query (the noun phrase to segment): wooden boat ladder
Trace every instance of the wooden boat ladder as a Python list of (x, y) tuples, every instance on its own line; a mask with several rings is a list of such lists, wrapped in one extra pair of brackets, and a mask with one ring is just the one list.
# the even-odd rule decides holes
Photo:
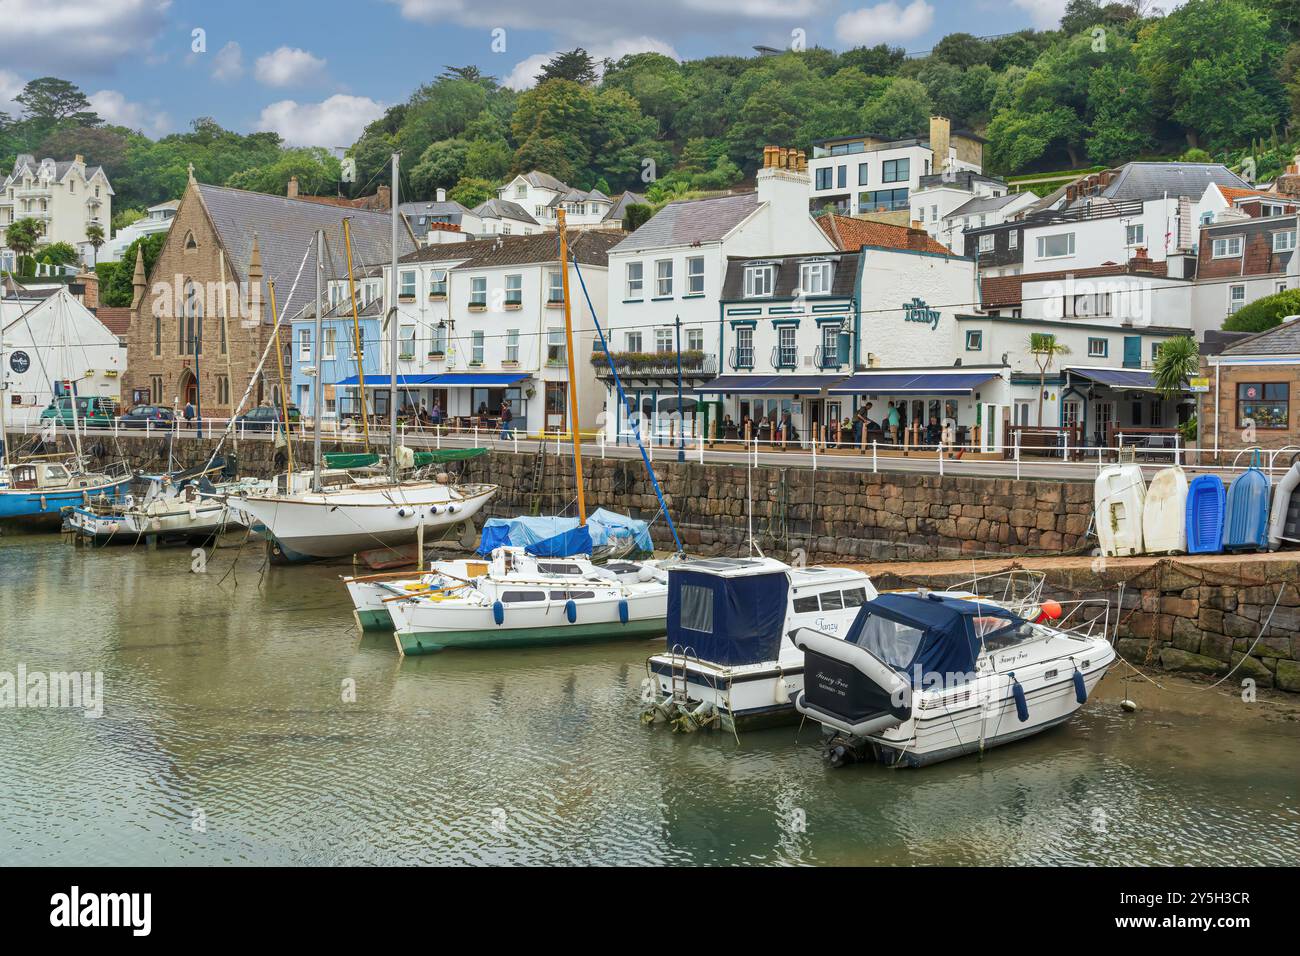
[(530, 512), (535, 517), (541, 514), (541, 510), (546, 467), (545, 441), (543, 437), (538, 443), (533, 465), (532, 479), (530, 489), (532, 496), (532, 502)]

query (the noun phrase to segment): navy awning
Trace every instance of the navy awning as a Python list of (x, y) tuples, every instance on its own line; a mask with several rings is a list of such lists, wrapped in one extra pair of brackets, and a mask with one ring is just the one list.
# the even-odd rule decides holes
[(979, 386), (997, 376), (992, 372), (883, 372), (860, 372), (831, 387), (828, 393), (840, 395), (875, 393), (891, 394), (964, 395), (970, 394)]
[[(438, 376), (434, 374), (414, 374), (412, 375), (398, 375), (397, 380), (398, 387), (430, 386)], [(390, 376), (382, 373), (374, 373), (367, 376), (365, 388), (385, 389), (389, 388), (391, 383)], [(333, 384), (337, 386), (346, 387), (355, 387), (360, 384), (358, 376), (354, 375)]]
[(513, 385), (530, 377), (529, 375), (515, 372), (497, 373), (447, 373), (436, 376), (431, 384), (437, 387), (503, 387)]
[(708, 382), (694, 387), (692, 391), (698, 394), (706, 394), (743, 392), (751, 392), (770, 381), (774, 376), (767, 374), (734, 374), (730, 375), (722, 375)]
[(1068, 374), (1098, 384), (1119, 389), (1144, 390), (1155, 390), (1154, 374), (1151, 370), (1115, 368), (1071, 368), (1065, 370)]
[(843, 381), (844, 376), (835, 374), (822, 374), (820, 375), (778, 375), (755, 387), (751, 387), (748, 391), (759, 393), (819, 393), (823, 389)]

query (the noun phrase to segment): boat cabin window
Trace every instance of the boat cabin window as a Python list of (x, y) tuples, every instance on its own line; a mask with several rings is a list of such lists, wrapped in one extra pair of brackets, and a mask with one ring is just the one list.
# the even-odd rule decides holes
[(502, 603), (539, 602), (544, 601), (546, 597), (545, 592), (539, 591), (504, 591), (501, 596)]
[(855, 588), (842, 591), (829, 591), (816, 595), (795, 598), (793, 602), (793, 609), (795, 613), (809, 613), (823, 611), (837, 610), (862, 606), (867, 600), (864, 588)]
[(843, 608), (843, 601), (840, 591), (830, 591), (820, 594), (821, 604), (822, 611), (835, 610), (839, 610)]
[(713, 593), (711, 589), (704, 586), (684, 584), (681, 588), (681, 611), (680, 618), (682, 628), (707, 633), (713, 633)]
[(1022, 642), (1032, 637), (1034, 633), (1032, 628), (1026, 623), (1017, 624), (1000, 617), (978, 617), (973, 619), (976, 635), (987, 651), (1002, 650)]
[(545, 563), (539, 562), (537, 566), (540, 573), (559, 575), (579, 575), (582, 573), (579, 567), (571, 564), (549, 563)]
[(793, 609), (795, 613), (810, 613), (819, 611), (819, 601), (816, 595), (795, 598), (793, 602)]
[(32, 488), (36, 487), (37, 475), (36, 467), (32, 465), (18, 465), (11, 468), (11, 478), (13, 486), (17, 489)]
[(48, 480), (61, 480), (68, 477), (68, 473), (64, 466), (56, 464), (48, 464), (44, 466), (44, 477)]
[(866, 595), (865, 588), (846, 589), (843, 593), (844, 607), (848, 608), (853, 607), (859, 607), (866, 603)]
[(570, 599), (578, 600), (587, 599), (592, 599), (596, 596), (594, 591), (560, 591), (550, 591), (550, 599), (553, 601), (564, 601)]
[(914, 658), (925, 632), (911, 626), (872, 614), (867, 617), (857, 644), (890, 666), (899, 669), (906, 668)]

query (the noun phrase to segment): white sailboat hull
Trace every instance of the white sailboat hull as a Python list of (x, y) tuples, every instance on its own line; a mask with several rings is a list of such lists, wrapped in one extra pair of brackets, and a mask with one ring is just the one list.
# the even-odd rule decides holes
[(377, 547), (402, 545), (415, 541), (422, 525), (426, 533), (471, 519), (497, 491), (495, 485), (453, 486), (432, 482), (415, 485), (381, 486), (287, 496), (243, 497), (226, 499), (265, 527), (280, 545), (291, 552), (311, 558), (341, 557)]

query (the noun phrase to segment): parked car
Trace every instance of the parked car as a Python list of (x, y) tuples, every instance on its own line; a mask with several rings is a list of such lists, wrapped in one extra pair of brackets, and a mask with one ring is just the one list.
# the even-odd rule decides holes
[(141, 404), (135, 406), (119, 417), (119, 425), (124, 428), (144, 428), (148, 427), (165, 428), (170, 427), (175, 418), (175, 412), (169, 407), (158, 405)]
[[(76, 396), (75, 422), (81, 427), (110, 427), (117, 414), (117, 402), (113, 399), (101, 396)], [(66, 427), (74, 425), (73, 398), (69, 396), (63, 396), (54, 400), (40, 413), (40, 422), (53, 420)]]
[[(279, 406), (259, 406), (236, 418), (234, 423), (237, 431), (271, 431), (276, 424), (284, 421)], [(300, 423), (301, 414), (296, 405), (290, 404), (287, 410), (290, 431)]]

